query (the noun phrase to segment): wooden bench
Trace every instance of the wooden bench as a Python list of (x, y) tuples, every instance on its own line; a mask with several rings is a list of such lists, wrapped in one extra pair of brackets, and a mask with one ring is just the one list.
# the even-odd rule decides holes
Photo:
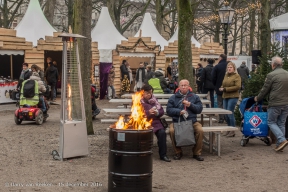
[[(205, 139), (204, 140), (208, 143), (210, 152), (212, 152), (213, 148), (213, 141), (214, 139), (213, 134), (214, 132), (217, 136), (217, 140), (216, 147), (217, 155), (220, 156), (221, 146), (220, 140), (221, 136), (221, 132), (226, 131), (237, 131), (238, 129), (238, 128), (230, 126), (215, 126), (205, 127), (206, 126), (202, 127), (204, 133), (209, 133), (209, 140)], [(165, 129), (167, 135), (168, 133), (169, 135), (169, 127)]]
[[(101, 119), (101, 123), (116, 123), (118, 120), (118, 118), (111, 118), (107, 119)], [(171, 123), (172, 122), (172, 118), (167, 118), (163, 117), (167, 120), (166, 121)], [(205, 122), (209, 122), (209, 118), (203, 118), (204, 123)], [(217, 120), (213, 118), (212, 117), (212, 121), (216, 122)], [(200, 122), (202, 120), (199, 118), (196, 119)]]

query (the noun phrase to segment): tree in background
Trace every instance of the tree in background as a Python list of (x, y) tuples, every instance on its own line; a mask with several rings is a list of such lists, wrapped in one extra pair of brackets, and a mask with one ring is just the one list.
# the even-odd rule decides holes
[(92, 122), (92, 118), (91, 97), (91, 70), (90, 72), (92, 60), (91, 43), (91, 26), (92, 4), (92, 0), (74, 0), (73, 17), (73, 33), (80, 34), (88, 38), (84, 39), (78, 39), (79, 53), (80, 57), (81, 71), (84, 98), (86, 118), (87, 131), (88, 135), (94, 134)]
[(0, 6), (0, 27), (7, 28), (11, 28), (11, 26), (14, 20), (15, 19), (21, 15), (19, 12), (19, 9), (22, 4), (24, 4), (24, 0), (16, 0), (18, 1), (12, 0), (2, 0)]
[(46, 18), (51, 25), (53, 25), (54, 12), (56, 4), (56, 0), (48, 0), (50, 1), (46, 1), (44, 10), (44, 14)]
[(179, 31), (178, 36), (178, 56), (179, 76), (179, 80), (183, 79), (187, 79), (192, 87), (194, 86), (193, 74), (192, 61), (191, 40), (192, 32), (193, 28), (194, 14), (193, 10), (195, 10), (199, 4), (199, 2), (195, 0), (177, 0), (178, 20)]

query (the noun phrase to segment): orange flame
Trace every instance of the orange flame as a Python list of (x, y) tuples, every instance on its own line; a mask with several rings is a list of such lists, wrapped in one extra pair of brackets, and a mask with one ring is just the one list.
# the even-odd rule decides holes
[(122, 116), (120, 116), (118, 121), (116, 123), (116, 129), (132, 129), (143, 130), (151, 128), (152, 120), (152, 119), (148, 121), (147, 116), (146, 118), (145, 112), (140, 100), (141, 100), (143, 93), (143, 91), (139, 91), (141, 92), (137, 92), (133, 95), (132, 96), (132, 101), (131, 114), (127, 123), (124, 122), (124, 117)]
[(71, 120), (72, 120), (71, 115), (71, 87), (69, 83), (68, 86), (68, 119)]

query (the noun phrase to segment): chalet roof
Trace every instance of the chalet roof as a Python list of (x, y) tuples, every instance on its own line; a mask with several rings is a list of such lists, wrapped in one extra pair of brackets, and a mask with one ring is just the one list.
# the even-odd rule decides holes
[(37, 46), (37, 41), (41, 38), (45, 39), (45, 36), (53, 36), (53, 32), (57, 32), (56, 31), (50, 24), (47, 20), (43, 13), (38, 0), (30, 0), (27, 10), (24, 16), (20, 22), (16, 27), (15, 29), (17, 32), (17, 36), (20, 37), (25, 37), (27, 42), (28, 41), (32, 41), (33, 42), (33, 46)]
[(271, 31), (287, 30), (288, 30), (288, 13), (285, 13), (285, 14), (272, 18), (269, 20), (270, 24)]
[(164, 48), (164, 46), (168, 46), (168, 42), (162, 37), (156, 28), (152, 20), (150, 13), (145, 13), (145, 15), (140, 28), (134, 37), (139, 37), (140, 30), (142, 30), (141, 35), (141, 37), (151, 37), (152, 42), (153, 41), (156, 41), (156, 45), (160, 45), (162, 51)]
[[(171, 38), (168, 42), (175, 42), (173, 41), (178, 40), (178, 27), (177, 29)], [(191, 35), (191, 40), (192, 44), (195, 44), (195, 48), (196, 47), (200, 48), (201, 44), (192, 36)]]
[(102, 7), (100, 16), (96, 25), (93, 29), (91, 33), (92, 42), (98, 42), (98, 49), (116, 49), (116, 45), (121, 43), (122, 40), (127, 40), (126, 38), (121, 35), (114, 25), (109, 14), (108, 9), (107, 7)]

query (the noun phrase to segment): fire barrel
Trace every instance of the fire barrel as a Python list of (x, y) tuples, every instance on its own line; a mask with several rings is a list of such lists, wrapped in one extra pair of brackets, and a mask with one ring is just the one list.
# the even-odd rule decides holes
[(153, 133), (153, 129), (145, 130), (129, 130), (115, 129), (111, 128), (109, 134), (109, 160), (108, 165), (109, 169), (108, 178), (108, 192), (151, 192), (152, 190), (152, 159)]

